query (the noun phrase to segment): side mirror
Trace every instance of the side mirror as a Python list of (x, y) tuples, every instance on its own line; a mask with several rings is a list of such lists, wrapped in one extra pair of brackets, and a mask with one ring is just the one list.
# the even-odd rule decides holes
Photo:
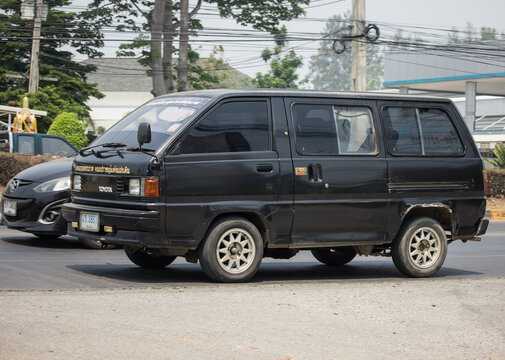
[(143, 144), (152, 142), (151, 141), (151, 128), (149, 123), (143, 122), (139, 124), (137, 134), (137, 140), (139, 144), (140, 149), (141, 148)]

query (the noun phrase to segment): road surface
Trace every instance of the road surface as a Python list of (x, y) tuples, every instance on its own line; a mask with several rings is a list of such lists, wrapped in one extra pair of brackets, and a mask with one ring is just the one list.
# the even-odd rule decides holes
[(454, 243), (450, 245), (445, 265), (437, 275), (428, 279), (409, 279), (399, 274), (389, 258), (358, 258), (342, 269), (333, 269), (316, 262), (307, 251), (289, 260), (265, 259), (257, 275), (248, 284), (217, 284), (209, 282), (197, 264), (188, 264), (181, 260), (162, 270), (140, 269), (129, 262), (122, 250), (95, 251), (82, 248), (76, 240), (68, 237), (44, 242), (30, 235), (0, 227), (0, 359), (352, 359), (385, 359), (398, 358), (421, 359), (505, 359), (505, 221), (492, 221), (482, 243)]

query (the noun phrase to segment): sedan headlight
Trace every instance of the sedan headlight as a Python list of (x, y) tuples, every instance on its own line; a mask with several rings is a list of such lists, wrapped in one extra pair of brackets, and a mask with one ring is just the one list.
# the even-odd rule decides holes
[(34, 190), (37, 192), (48, 192), (66, 190), (70, 188), (70, 177), (64, 177), (52, 180), (43, 183), (35, 187)]

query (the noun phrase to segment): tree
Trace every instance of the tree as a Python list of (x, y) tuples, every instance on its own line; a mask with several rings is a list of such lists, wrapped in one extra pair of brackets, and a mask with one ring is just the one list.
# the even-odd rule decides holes
[(308, 81), (305, 79), (298, 84), (297, 81), (299, 77), (297, 71), (303, 64), (303, 58), (299, 56), (292, 50), (282, 57), (281, 54), (287, 43), (287, 28), (283, 26), (278, 30), (274, 32), (274, 38), (276, 45), (273, 50), (267, 49), (269, 48), (263, 50), (261, 55), (264, 61), (266, 62), (270, 61), (270, 71), (265, 74), (257, 73), (253, 83), (257, 88), (295, 88)]
[[(340, 54), (336, 54), (332, 48), (334, 40), (340, 38), (343, 34), (348, 32), (348, 25), (351, 21), (351, 13), (347, 12), (342, 15), (335, 15), (328, 20), (322, 34), (323, 39), (320, 43), (320, 48), (317, 54), (311, 57), (309, 65), (311, 80), (314, 88), (322, 90), (352, 90), (351, 74), (352, 70), (352, 62), (351, 51), (347, 50)], [(376, 45), (370, 44), (367, 48), (367, 90), (381, 89), (383, 73), (383, 57), (380, 53)]]
[(77, 148), (80, 149), (87, 145), (88, 141), (88, 138), (85, 133), (85, 129), (84, 125), (80, 122), (76, 113), (64, 112), (58, 115), (50, 127), (47, 133), (52, 135), (56, 135), (64, 137), (66, 139)]
[(496, 40), (497, 38), (497, 33), (496, 29), (489, 27), (481, 27), (481, 40), (483, 41)]
[[(190, 88), (189, 78), (191, 51), (189, 44), (189, 33), (202, 27), (196, 17), (203, 0), (198, 0), (195, 6), (190, 10), (188, 0), (177, 2), (170, 0), (93, 0), (84, 14), (84, 19), (94, 21), (97, 29), (103, 26), (114, 26), (118, 30), (150, 31), (151, 37), (139, 36), (134, 43), (122, 47), (120, 54), (130, 56), (141, 55), (140, 63), (147, 64), (151, 67), (153, 82), (153, 94), (157, 96), (169, 92), (173, 92), (175, 88), (173, 69), (177, 68), (178, 91), (182, 91)], [(251, 25), (254, 29), (268, 31), (275, 31), (281, 21), (287, 21), (299, 16), (305, 12), (299, 4), (308, 4), (311, 0), (207, 0), (207, 2), (216, 5), (222, 17), (235, 19), (240, 25)], [(177, 50), (180, 59), (175, 67), (172, 57)], [(176, 35), (179, 35), (179, 48), (175, 50), (174, 43)], [(143, 24), (139, 26), (136, 22), (140, 16), (144, 18)]]
[[(208, 58), (202, 59), (190, 57), (190, 62), (189, 81), (191, 90), (218, 88), (237, 88), (252, 87), (253, 85), (249, 77), (238, 72), (237, 70), (231, 69), (229, 64), (224, 59), (224, 51), (222, 46), (215, 46), (212, 52)], [(198, 53), (194, 52), (197, 57)]]
[[(101, 55), (96, 49), (97, 42), (93, 39), (103, 36), (98, 32), (94, 32), (92, 27), (84, 21), (80, 21), (76, 13), (61, 10), (66, 6), (70, 4), (70, 0), (44, 0), (49, 9), (47, 19), (42, 25), (42, 38), (40, 50), (40, 76), (48, 78), (56, 78), (58, 81), (47, 81), (41, 78), (39, 89), (35, 94), (26, 94), (27, 86), (26, 76), (29, 72), (30, 59), (31, 53), (32, 21), (22, 20), (20, 13), (20, 0), (3, 0), (0, 5), (0, 103), (21, 106), (23, 97), (28, 96), (32, 107), (48, 111), (48, 116), (40, 118), (38, 123), (40, 132), (44, 132), (48, 129), (52, 119), (62, 111), (70, 111), (78, 113), (81, 118), (89, 117), (89, 109), (85, 103), (91, 96), (99, 98), (104, 96), (97, 90), (95, 85), (86, 83), (86, 74), (96, 69), (93, 65), (83, 65), (72, 60), (72, 53), (64, 48), (72, 48), (78, 52), (92, 57)], [(80, 41), (80, 37), (91, 40)], [(22, 79), (12, 78), (13, 75)]]

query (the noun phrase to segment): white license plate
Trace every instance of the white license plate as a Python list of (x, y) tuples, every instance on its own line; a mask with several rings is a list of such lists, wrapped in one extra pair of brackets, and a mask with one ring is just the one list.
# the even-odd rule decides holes
[(17, 203), (16, 201), (8, 200), (4, 200), (3, 207), (3, 212), (5, 215), (12, 216), (16, 216), (17, 214)]
[(98, 232), (100, 227), (99, 220), (99, 214), (95, 213), (93, 213), (81, 212), (80, 217), (80, 229), (83, 230), (93, 232)]

